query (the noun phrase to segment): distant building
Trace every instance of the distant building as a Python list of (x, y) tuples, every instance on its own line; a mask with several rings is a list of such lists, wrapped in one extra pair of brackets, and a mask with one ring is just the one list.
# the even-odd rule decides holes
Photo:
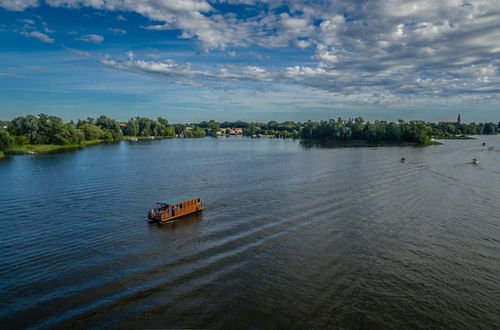
[(449, 124), (453, 125), (457, 124), (461, 124), (461, 115), (459, 114), (456, 121), (450, 122), (446, 121), (438, 122), (438, 124)]
[(119, 125), (121, 127), (126, 127), (127, 125), (128, 124), (124, 122), (120, 122)]
[(220, 130), (216, 132), (216, 135), (242, 135), (243, 133), (243, 128), (221, 128)]

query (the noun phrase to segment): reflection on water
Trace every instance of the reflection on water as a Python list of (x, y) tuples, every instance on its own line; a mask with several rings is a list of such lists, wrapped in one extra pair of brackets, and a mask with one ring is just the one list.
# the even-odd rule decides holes
[[(477, 140), (446, 141), (443, 146), (382, 148), (326, 148), (297, 141), (273, 139), (181, 139), (92, 146), (73, 153), (14, 157), (0, 163), (0, 220), (2, 224), (0, 239), (0, 317), (3, 328), (41, 327), (156, 328), (442, 328), (495, 328), (500, 322), (498, 314), (500, 231), (498, 219), (500, 212), (500, 136), (482, 137)], [(206, 210), (169, 224), (148, 224), (145, 213), (159, 200), (188, 193), (202, 196)], [(471, 165), (472, 158), (480, 159), (480, 165)], [(407, 163), (398, 162), (403, 155)]]

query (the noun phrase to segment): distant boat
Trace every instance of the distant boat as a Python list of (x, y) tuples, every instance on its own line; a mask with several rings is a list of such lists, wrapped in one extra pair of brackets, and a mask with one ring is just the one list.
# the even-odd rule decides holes
[(489, 146), (488, 149), (488, 150), (492, 150), (495, 148), (493, 146)]
[(476, 165), (480, 163), (479, 162), (478, 160), (474, 158), (472, 161), (472, 164)]
[(133, 141), (134, 142), (138, 141), (138, 138), (137, 137), (133, 137), (129, 139), (129, 141)]
[(405, 157), (401, 157), (400, 162), (405, 163), (406, 162), (406, 158)]

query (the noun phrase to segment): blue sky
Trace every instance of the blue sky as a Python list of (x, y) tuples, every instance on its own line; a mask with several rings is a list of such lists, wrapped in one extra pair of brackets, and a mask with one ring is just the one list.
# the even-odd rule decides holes
[(361, 116), (370, 120), (424, 119), (433, 121), (453, 120), (460, 111), (465, 121), (500, 121), (500, 115), (500, 1), (486, 0), (468, 1), (402, 0), (274, 1), (235, 0), (0, 0), (0, 119), (10, 119), (19, 115), (46, 113), (60, 116), (67, 120), (105, 115), (121, 120), (137, 115), (151, 117), (163, 116), (174, 122), (193, 122), (212, 119), (257, 121), (322, 119)]

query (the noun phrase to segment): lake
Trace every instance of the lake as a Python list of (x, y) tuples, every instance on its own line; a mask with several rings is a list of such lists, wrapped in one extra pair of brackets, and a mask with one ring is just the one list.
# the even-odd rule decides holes
[[(0, 297), (1, 329), (66, 327), (83, 328), (345, 328), (390, 329), (413, 328), (497, 328), (500, 324), (500, 136), (481, 136), (476, 140), (446, 140), (443, 145), (428, 147), (336, 148), (308, 147), (295, 140), (236, 138), (173, 139), (96, 145), (75, 152), (15, 157), (0, 161)], [(146, 212), (158, 202), (184, 194), (201, 195), (206, 209), (201, 213), (185, 217), (182, 221), (161, 225), (146, 222)], [(480, 165), (471, 165), (472, 158), (479, 158)], [(398, 162), (405, 155), (407, 163)]]

